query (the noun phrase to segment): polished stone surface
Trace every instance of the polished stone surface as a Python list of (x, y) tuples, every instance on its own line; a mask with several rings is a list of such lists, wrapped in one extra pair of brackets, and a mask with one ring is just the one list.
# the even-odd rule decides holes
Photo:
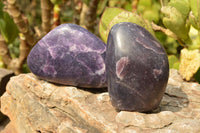
[(168, 79), (169, 73), (169, 68), (167, 56), (164, 49), (156, 39), (146, 30), (140, 26), (132, 23), (124, 22), (125, 23), (120, 23), (113, 26), (109, 34), (107, 47), (106, 58), (106, 69), (107, 73), (108, 89), (112, 104), (117, 110), (137, 111), (141, 112), (145, 112), (150, 111), (157, 108), (164, 94)]
[(96, 36), (85, 29), (77, 25), (73, 24), (62, 24), (51, 31), (45, 36), (34, 46), (29, 55), (27, 62), (31, 72), (38, 76), (40, 78), (51, 82), (56, 83), (75, 86), (93, 88), (97, 88), (106, 87), (105, 64), (105, 57), (106, 45)]

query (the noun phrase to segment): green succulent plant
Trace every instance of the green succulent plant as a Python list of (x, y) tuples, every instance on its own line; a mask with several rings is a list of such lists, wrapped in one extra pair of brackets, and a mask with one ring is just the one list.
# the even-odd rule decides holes
[(108, 34), (113, 25), (114, 25), (121, 22), (132, 22), (137, 24), (147, 29), (151, 34), (155, 36), (155, 34), (153, 30), (149, 21), (148, 20), (144, 20), (144, 18), (135, 13), (127, 11), (121, 8), (109, 7), (107, 8), (106, 8), (101, 18), (99, 25), (99, 32), (101, 37), (104, 42), (108, 42), (107, 41)]
[(4, 5), (2, 1), (0, 1), (0, 32), (4, 39), (5, 39), (6, 43), (10, 44), (10, 43), (14, 42), (14, 41), (18, 35), (19, 32), (18, 29), (13, 20), (8, 13), (3, 11)]

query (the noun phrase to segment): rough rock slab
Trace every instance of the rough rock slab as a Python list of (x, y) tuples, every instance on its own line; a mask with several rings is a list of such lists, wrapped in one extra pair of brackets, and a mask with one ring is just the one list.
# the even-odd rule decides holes
[[(4, 127), (2, 127), (3, 129), (0, 128), (0, 132), (3, 133), (17, 133), (17, 132), (14, 125), (13, 124), (13, 123), (8, 120), (7, 121), (6, 120), (4, 124), (7, 124), (2, 126)], [(2, 124), (2, 123), (1, 122), (1, 124)], [(1, 126), (0, 125), (0, 127), (1, 127)]]
[(5, 91), (6, 85), (9, 80), (11, 76), (14, 76), (14, 72), (6, 69), (0, 68), (0, 97)]
[[(10, 77), (14, 76), (14, 72), (6, 69), (0, 68), (0, 98), (6, 90), (6, 86), (10, 78)], [(1, 110), (0, 112), (0, 122), (4, 121), (7, 117), (1, 113)], [(1, 103), (1, 99), (0, 101)], [(1, 105), (0, 107), (1, 109)]]
[(192, 82), (184, 82), (176, 70), (170, 70), (170, 77), (166, 91), (159, 108), (150, 113), (143, 113), (123, 111), (117, 112), (111, 105), (107, 91), (102, 92), (98, 90), (90, 92), (89, 89), (80, 89), (73, 87), (55, 85), (38, 79), (32, 74), (24, 74), (11, 78), (7, 86), (7, 90), (1, 98), (2, 112), (9, 116), (13, 126), (15, 127), (18, 133), (96, 133), (150, 133), (200, 133), (200, 85)]

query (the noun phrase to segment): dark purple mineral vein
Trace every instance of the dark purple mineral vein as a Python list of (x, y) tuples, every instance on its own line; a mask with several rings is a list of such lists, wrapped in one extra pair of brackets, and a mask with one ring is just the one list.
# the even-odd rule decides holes
[(42, 79), (55, 83), (60, 83), (58, 84), (77, 86), (81, 87), (96, 88), (106, 87), (105, 64), (105, 57), (106, 45), (97, 37), (85, 29), (77, 25), (73, 24), (62, 24), (51, 31), (45, 36), (34, 46), (29, 55), (27, 62), (30, 69), (35, 75)]
[(146, 30), (140, 26), (133, 23), (123, 22), (113, 26), (109, 34), (108, 38), (106, 56), (106, 73), (108, 84), (108, 89), (112, 104), (117, 110), (135, 111), (144, 112), (150, 111), (157, 108), (164, 94), (168, 79), (169, 74), (169, 70), (168, 59), (164, 49), (154, 37)]

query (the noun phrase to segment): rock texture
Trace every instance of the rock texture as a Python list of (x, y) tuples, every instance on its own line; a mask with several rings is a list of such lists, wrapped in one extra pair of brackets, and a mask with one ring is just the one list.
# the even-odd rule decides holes
[(164, 96), (158, 108), (150, 113), (143, 113), (123, 111), (117, 112), (111, 105), (108, 93), (107, 91), (102, 92), (102, 89), (94, 91), (94, 89), (80, 89), (73, 87), (55, 85), (38, 79), (32, 74), (24, 74), (11, 78), (7, 86), (7, 90), (1, 98), (2, 112), (8, 115), (13, 125), (18, 133), (151, 133), (200, 133), (200, 84), (190, 82), (184, 82), (176, 70), (170, 70), (170, 76)]
[(99, 88), (106, 87), (105, 64), (104, 59), (105, 61), (105, 55), (106, 47), (105, 43), (93, 34), (87, 30), (78, 25), (72, 24), (62, 24), (51, 31), (40, 40), (32, 49), (28, 57), (27, 62), (30, 69), (33, 73), (42, 79), (56, 83), (75, 86), (93, 88)]
[[(10, 77), (14, 76), (14, 72), (6, 69), (0, 68), (0, 98), (6, 90), (6, 86), (10, 78)], [(0, 110), (0, 122), (5, 121), (3, 120), (7, 119), (7, 117), (1, 113), (1, 112)], [(0, 101), (1, 103), (1, 98)], [(1, 105), (0, 108), (1, 110)]]
[(12, 125), (14, 124), (10, 122), (8, 118), (7, 120), (6, 120), (1, 123), (0, 124), (0, 133), (17, 133), (17, 132), (14, 125)]
[(108, 90), (110, 98), (112, 104), (117, 110), (128, 111), (132, 111), (147, 112), (157, 108), (164, 94), (166, 86), (168, 81), (169, 73), (169, 67), (167, 55), (163, 47), (147, 30), (140, 26), (134, 23), (127, 22), (123, 22), (117, 24), (113, 26), (109, 33), (106, 54), (106, 72), (108, 84)]

